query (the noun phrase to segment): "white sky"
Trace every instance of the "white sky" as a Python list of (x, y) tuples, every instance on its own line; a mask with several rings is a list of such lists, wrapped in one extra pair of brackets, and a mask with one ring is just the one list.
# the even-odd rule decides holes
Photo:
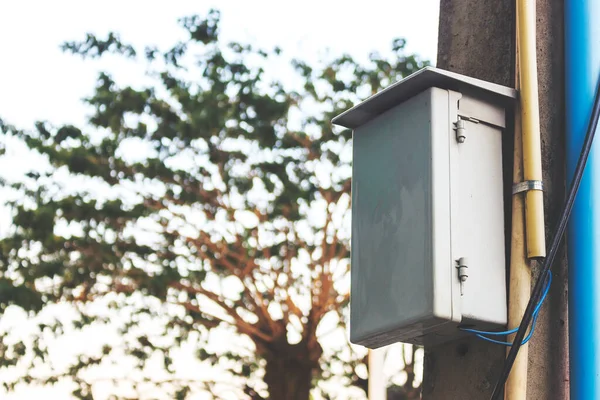
[[(119, 32), (123, 40), (139, 46), (154, 44), (167, 47), (184, 38), (176, 23), (177, 18), (197, 13), (203, 15), (212, 7), (221, 10), (221, 36), (224, 41), (248, 42), (263, 48), (281, 47), (288, 58), (299, 58), (310, 62), (319, 60), (327, 51), (332, 55), (347, 53), (364, 60), (371, 51), (389, 52), (392, 39), (399, 37), (407, 39), (408, 52), (414, 52), (431, 61), (435, 62), (439, 0), (396, 0), (342, 1), (336, 0), (272, 1), (244, 1), (240, 0), (202, 1), (109, 0), (92, 2), (71, 0), (20, 0), (16, 1), (0, 1), (0, 117), (19, 127), (31, 127), (36, 120), (46, 120), (53, 123), (71, 123), (80, 124), (84, 121), (85, 109), (79, 99), (91, 94), (99, 69), (114, 72), (119, 81), (135, 84), (143, 79), (143, 70), (117, 60), (87, 61), (60, 51), (59, 46), (63, 41), (82, 39), (87, 32), (103, 34), (109, 31)], [(49, 399), (69, 399), (66, 387), (50, 390), (28, 390), (2, 398), (8, 400)]]

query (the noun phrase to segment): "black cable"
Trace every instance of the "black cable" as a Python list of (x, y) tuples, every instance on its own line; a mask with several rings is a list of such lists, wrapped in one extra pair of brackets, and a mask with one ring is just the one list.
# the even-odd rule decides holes
[(509, 375), (533, 315), (533, 313), (539, 298), (543, 291), (546, 275), (552, 265), (558, 250), (567, 225), (582, 178), (587, 160), (589, 155), (600, 116), (600, 81), (597, 89), (592, 113), (580, 155), (576, 167), (572, 183), (568, 193), (567, 199), (554, 232), (548, 254), (543, 263), (543, 267), (537, 280), (518, 330), (513, 341), (513, 345), (510, 349), (508, 356), (505, 360), (501, 374), (494, 389), (491, 400), (497, 400), (499, 399)]

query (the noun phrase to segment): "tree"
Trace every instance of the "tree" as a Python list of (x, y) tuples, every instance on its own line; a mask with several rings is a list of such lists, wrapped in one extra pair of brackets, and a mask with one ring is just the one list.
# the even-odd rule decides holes
[[(301, 60), (292, 63), (299, 86), (293, 89), (267, 76), (270, 61), (281, 56), (281, 50), (263, 51), (246, 44), (219, 42), (219, 12), (211, 11), (206, 19), (195, 15), (179, 21), (190, 37), (166, 50), (148, 46), (141, 52), (112, 33), (104, 40), (89, 34), (84, 41), (65, 43), (63, 49), (86, 58), (117, 56), (145, 63), (152, 84), (141, 87), (122, 86), (108, 73), (100, 73), (93, 95), (86, 100), (91, 110), (87, 126), (55, 126), (39, 121), (34, 131), (21, 130), (2, 121), (1, 128), (6, 137), (17, 137), (42, 159), (23, 180), (6, 182), (15, 197), (10, 205), (14, 221), (9, 235), (0, 242), (0, 309), (18, 306), (33, 316), (47, 315), (46, 310), (70, 304), (73, 317), (40, 321), (26, 340), (5, 331), (0, 349), (3, 368), (23, 367), (25, 372), (4, 385), (11, 390), (19, 382), (49, 384), (62, 380), (73, 381), (75, 398), (93, 399), (93, 367), (132, 359), (141, 377), (133, 386), (156, 385), (183, 400), (196, 386), (211, 392), (221, 387), (210, 379), (181, 379), (174, 361), (176, 351), (187, 345), (196, 349), (198, 362), (225, 370), (238, 397), (302, 400), (306, 400), (316, 381), (346, 374), (350, 384), (357, 361), (346, 348), (325, 356), (317, 330), (325, 317), (333, 329), (342, 321), (348, 299), (350, 170), (351, 131), (332, 129), (331, 118), (363, 97), (425, 65), (418, 57), (404, 55), (404, 40), (394, 40), (390, 58), (372, 54), (366, 66), (345, 55), (313, 68)], [(66, 332), (84, 332), (101, 325), (119, 328), (119, 343), (107, 341), (87, 349), (61, 368), (51, 364), (49, 343)], [(226, 351), (211, 349), (209, 335), (236, 333), (240, 344)], [(159, 358), (164, 379), (151, 376), (146, 369)], [(329, 366), (339, 362), (343, 372)]]

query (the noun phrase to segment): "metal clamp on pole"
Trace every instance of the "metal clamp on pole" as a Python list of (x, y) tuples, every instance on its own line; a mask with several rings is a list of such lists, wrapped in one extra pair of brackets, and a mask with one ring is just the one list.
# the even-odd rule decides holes
[(544, 191), (544, 186), (543, 181), (539, 180), (527, 180), (513, 185), (512, 192), (513, 195), (524, 192), (531, 191), (531, 190)]

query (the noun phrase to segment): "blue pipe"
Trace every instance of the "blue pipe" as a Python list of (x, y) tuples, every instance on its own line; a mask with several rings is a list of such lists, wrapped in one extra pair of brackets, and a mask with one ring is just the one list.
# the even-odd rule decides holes
[[(581, 400), (600, 399), (600, 140), (595, 140), (592, 148), (570, 220), (568, 232), (569, 300), (570, 396), (571, 400)], [(565, 64), (567, 176), (570, 182), (579, 156), (590, 116), (600, 73), (600, 0), (565, 0)]]

